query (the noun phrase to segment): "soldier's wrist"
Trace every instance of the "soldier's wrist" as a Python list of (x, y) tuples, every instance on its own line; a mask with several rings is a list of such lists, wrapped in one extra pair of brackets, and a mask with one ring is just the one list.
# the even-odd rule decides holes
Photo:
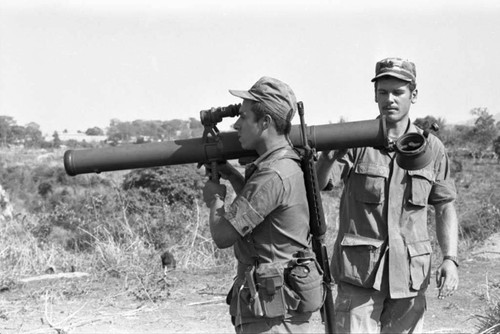
[(459, 264), (457, 256), (455, 256), (445, 255), (443, 258), (443, 262), (447, 260), (451, 261), (452, 262), (456, 265), (457, 269), (459, 266)]

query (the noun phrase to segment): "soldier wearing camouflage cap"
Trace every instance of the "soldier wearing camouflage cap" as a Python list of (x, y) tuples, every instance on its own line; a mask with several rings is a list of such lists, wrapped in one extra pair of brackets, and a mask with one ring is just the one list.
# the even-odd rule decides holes
[[(297, 110), (297, 103), (294, 91), (285, 83), (272, 77), (262, 77), (248, 90), (230, 90), (230, 94), (243, 99), (238, 119), (234, 126), (238, 133), (239, 142), (244, 149), (257, 151), (258, 159), (246, 166), (245, 177), (228, 163), (217, 165), (222, 178), (229, 180), (237, 195), (226, 211), (224, 205), (226, 187), (208, 180), (203, 192), (206, 204), (210, 207), (210, 228), (213, 240), (220, 249), (233, 246), (238, 265), (236, 277), (227, 299), (230, 309), (230, 314), (237, 333), (308, 333), (310, 319), (313, 312), (319, 309), (323, 301), (319, 298), (306, 308), (296, 294), (285, 286), (284, 281), (292, 278), (284, 275), (286, 266), (300, 254), (312, 254), (309, 223), (309, 213), (303, 173), (300, 166), (300, 158), (291, 146), (287, 136), (291, 128), (291, 121)], [(309, 284), (308, 289), (322, 290), (321, 275), (314, 266), (307, 277), (320, 279)]]
[[(326, 185), (330, 177), (335, 181), (342, 180), (344, 185), (339, 214), (339, 228), (332, 261), (332, 267), (338, 290), (335, 308), (337, 333), (418, 333), (423, 331), (423, 320), (426, 307), (425, 293), (430, 283), (431, 259), (432, 248), (427, 226), (427, 206), (432, 204), (436, 213), (436, 231), (443, 256), (443, 261), (435, 272), (439, 299), (453, 295), (458, 285), (457, 255), (458, 233), (458, 220), (454, 205), (456, 194), (454, 183), (450, 177), (449, 160), (442, 143), (434, 134), (429, 134), (427, 150), (430, 150), (431, 162), (422, 169), (407, 171), (396, 163), (395, 154), (390, 145), (385, 149), (368, 147), (331, 152), (322, 152), (317, 164), (318, 177), (320, 186)], [(410, 122), (409, 109), (417, 100), (416, 68), (414, 63), (402, 58), (387, 58), (377, 62), (373, 79), (375, 90), (375, 100), (378, 105), (379, 117), (385, 116), (389, 141), (396, 142), (404, 134), (423, 131)]]

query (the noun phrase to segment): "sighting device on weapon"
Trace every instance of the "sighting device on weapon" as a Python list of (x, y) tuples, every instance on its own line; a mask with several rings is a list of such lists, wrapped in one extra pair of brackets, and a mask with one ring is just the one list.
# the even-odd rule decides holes
[[(202, 138), (203, 142), (207, 144), (212, 144), (217, 146), (221, 141), (221, 134), (216, 125), (221, 122), (223, 118), (228, 117), (234, 117), (239, 115), (239, 111), (241, 104), (236, 104), (225, 107), (212, 108), (208, 110), (204, 110), (200, 111), (200, 118), (201, 122), (204, 127), (204, 130)], [(211, 171), (209, 178), (213, 181), (219, 183), (220, 176), (217, 169), (217, 161), (221, 159), (216, 158), (209, 161), (211, 165)], [(200, 162), (198, 164), (198, 169), (204, 163)]]
[(220, 122), (226, 117), (234, 117), (239, 115), (239, 111), (241, 104), (228, 105), (230, 106), (222, 107), (212, 108), (208, 110), (204, 110), (200, 111), (200, 120), (202, 124), (207, 128), (212, 128), (218, 132), (216, 125)]

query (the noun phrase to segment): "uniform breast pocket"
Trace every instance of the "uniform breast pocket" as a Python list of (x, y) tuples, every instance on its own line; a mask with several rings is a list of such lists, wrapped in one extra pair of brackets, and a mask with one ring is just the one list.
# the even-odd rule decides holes
[(381, 204), (384, 200), (386, 183), (389, 173), (389, 169), (387, 166), (365, 163), (361, 163), (356, 165), (352, 179), (352, 185), (351, 192), (353, 192), (356, 199), (361, 202), (371, 204)]
[(426, 169), (422, 169), (420, 170), (408, 171), (411, 181), (411, 193), (408, 202), (416, 206), (426, 206), (428, 202), (429, 195), (431, 191), (434, 180), (434, 176), (432, 170)]

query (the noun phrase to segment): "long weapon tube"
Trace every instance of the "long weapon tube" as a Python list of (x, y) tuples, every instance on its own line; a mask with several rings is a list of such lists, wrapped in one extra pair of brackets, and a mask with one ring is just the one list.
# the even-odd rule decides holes
[[(244, 150), (241, 146), (236, 131), (220, 132), (217, 141), (205, 142), (203, 138), (178, 139), (173, 141), (138, 144), (128, 144), (116, 146), (90, 149), (67, 150), (64, 155), (64, 164), (67, 174), (72, 176), (87, 173), (97, 173), (101, 172), (184, 164), (236, 159), (257, 156), (256, 151)], [(326, 124), (307, 127), (307, 142), (317, 151), (368, 146), (375, 147), (387, 145), (387, 133), (385, 129), (385, 118), (378, 119), (334, 124)], [(299, 127), (294, 125), (289, 136), (293, 146), (302, 146), (302, 135)]]
[(302, 102), (298, 102), (298, 111), (300, 119), (302, 132), (302, 143), (304, 151), (303, 163), (303, 167), (310, 219), (310, 229), (313, 237), (312, 242), (313, 250), (320, 265), (323, 270), (323, 280), (325, 287), (325, 300), (320, 310), (326, 333), (335, 333), (334, 314), (334, 305), (332, 291), (332, 280), (328, 258), (328, 254), (324, 239), (327, 228), (323, 208), (321, 196), (314, 162), (315, 158), (315, 153), (308, 143), (306, 127), (304, 119), (304, 108)]

